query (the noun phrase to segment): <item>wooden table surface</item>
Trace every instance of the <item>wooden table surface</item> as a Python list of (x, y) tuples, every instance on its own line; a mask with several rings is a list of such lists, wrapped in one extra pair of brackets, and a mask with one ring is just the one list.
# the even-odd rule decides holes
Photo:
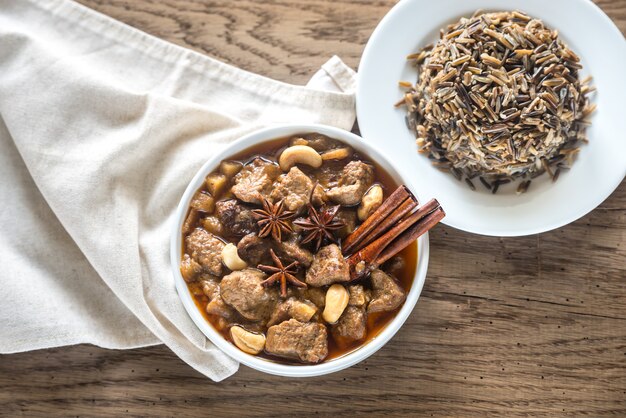
[[(0, 415), (144, 415), (185, 416), (352, 415), (501, 416), (529, 415), (626, 416), (626, 183), (594, 212), (567, 227), (536, 236), (504, 239), (477, 236), (442, 226), (432, 232), (430, 267), (427, 282), (414, 313), (393, 340), (365, 362), (330, 376), (298, 380), (269, 376), (242, 366), (237, 374), (217, 385), (196, 372), (163, 346), (114, 352), (85, 344), (0, 357)], [(149, 33), (251, 71), (291, 83), (304, 83), (331, 54), (336, 54), (356, 69), (364, 46), (376, 24), (395, 2), (391, 0), (171, 0), (155, 2), (148, 0), (81, 0), (84, 4)], [(626, 32), (626, 0), (599, 0), (598, 5)]]

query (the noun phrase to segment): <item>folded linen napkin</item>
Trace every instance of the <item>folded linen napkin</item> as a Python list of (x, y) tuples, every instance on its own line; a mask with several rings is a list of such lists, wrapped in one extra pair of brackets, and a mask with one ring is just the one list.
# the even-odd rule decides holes
[[(261, 126), (282, 122), (323, 123), (350, 130), (354, 120), (354, 73), (335, 56), (321, 68), (308, 87), (294, 86), (251, 74), (189, 50), (165, 42), (67, 0), (0, 0), (0, 174), (3, 180), (0, 189), (0, 262), (1, 266), (0, 352), (8, 353), (87, 342), (109, 348), (129, 348), (164, 343), (186, 362), (217, 382), (237, 371), (238, 364), (209, 343), (188, 317), (176, 293), (169, 264), (168, 245), (174, 210), (188, 181), (207, 158), (233, 140)], [(337, 92), (315, 89), (316, 84)]]

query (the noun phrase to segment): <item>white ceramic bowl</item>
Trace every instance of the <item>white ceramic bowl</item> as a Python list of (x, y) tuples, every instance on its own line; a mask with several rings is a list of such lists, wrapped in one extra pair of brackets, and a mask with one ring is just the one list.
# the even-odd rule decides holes
[(231, 144), (204, 164), (190, 182), (177, 208), (171, 238), (171, 266), (175, 281), (177, 291), (184, 306), (191, 318), (206, 337), (224, 352), (236, 360), (257, 370), (271, 374), (295, 377), (317, 376), (334, 372), (347, 368), (367, 358), (381, 348), (400, 328), (412, 311), (420, 295), (425, 279), (428, 265), (429, 249), (428, 233), (418, 239), (418, 260), (413, 284), (402, 307), (394, 319), (372, 340), (354, 351), (343, 356), (317, 365), (291, 365), (281, 364), (244, 353), (221, 336), (205, 319), (196, 306), (179, 269), (182, 240), (181, 229), (188, 207), (193, 195), (201, 186), (206, 176), (217, 168), (220, 162), (252, 146), (268, 140), (289, 136), (300, 133), (316, 132), (343, 141), (376, 162), (400, 184), (404, 184), (414, 190), (406, 176), (402, 176), (392, 163), (388, 161), (378, 149), (352, 133), (339, 129), (322, 125), (282, 125), (257, 131), (243, 137)]
[[(410, 168), (410, 176), (416, 180), (416, 192), (422, 195), (435, 195), (448, 214), (442, 222), (459, 229), (480, 234), (498, 236), (518, 236), (544, 232), (570, 223), (590, 212), (611, 194), (626, 176), (626, 144), (623, 131), (625, 84), (623, 74), (626, 67), (626, 42), (619, 30), (597, 6), (588, 0), (401, 0), (382, 20), (370, 38), (360, 63), (357, 93), (357, 112), (361, 133), (368, 142), (382, 146), (396, 166)], [(581, 151), (571, 170), (562, 173), (554, 185), (545, 175), (534, 179), (527, 194), (516, 196), (514, 184), (503, 188), (494, 196), (477, 181), (475, 192), (449, 174), (434, 169), (427, 158), (417, 153), (414, 136), (405, 126), (403, 109), (396, 109), (392, 106), (403, 95), (397, 81), (415, 81), (417, 73), (406, 60), (407, 55), (438, 39), (439, 29), (465, 16), (470, 16), (478, 9), (490, 11), (518, 9), (544, 21), (548, 26), (559, 31), (561, 38), (582, 58), (583, 75), (592, 74), (597, 91), (591, 98), (599, 107), (592, 119), (593, 125), (588, 131), (589, 144), (581, 146)]]

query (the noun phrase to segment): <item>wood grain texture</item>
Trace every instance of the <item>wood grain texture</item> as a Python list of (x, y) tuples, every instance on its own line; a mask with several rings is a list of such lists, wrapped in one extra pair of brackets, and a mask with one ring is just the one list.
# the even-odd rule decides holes
[[(482, 237), (439, 226), (431, 235), (431, 265), (423, 294), (412, 316), (393, 340), (367, 361), (332, 376), (298, 380), (268, 376), (242, 366), (236, 376), (216, 385), (186, 365), (164, 346), (124, 351), (106, 350), (87, 345), (47, 350), (0, 357), (0, 413), (9, 416), (57, 415), (266, 416), (324, 415), (341, 416), (368, 415), (411, 416), (626, 416), (626, 184), (622, 184), (608, 200), (586, 217), (566, 227), (538, 236), (509, 239)], [(339, 0), (257, 0), (219, 1), (81, 0), (86, 5), (154, 35), (255, 72), (292, 83), (302, 83), (334, 52), (355, 68), (370, 33), (395, 1)], [(622, 29), (626, 32), (626, 0), (598, 0), (598, 4)]]

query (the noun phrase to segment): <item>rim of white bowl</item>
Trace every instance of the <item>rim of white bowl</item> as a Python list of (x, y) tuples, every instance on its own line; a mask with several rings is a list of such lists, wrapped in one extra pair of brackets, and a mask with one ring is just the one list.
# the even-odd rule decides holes
[(270, 374), (291, 377), (312, 377), (337, 372), (363, 361), (384, 346), (402, 326), (413, 310), (419, 298), (426, 278), (429, 256), (429, 241), (428, 233), (419, 238), (416, 270), (412, 286), (401, 309), (388, 325), (373, 339), (355, 350), (338, 358), (314, 365), (294, 365), (282, 364), (244, 353), (229, 342), (207, 322), (197, 307), (179, 270), (182, 240), (181, 228), (192, 196), (200, 187), (206, 175), (213, 171), (221, 161), (259, 143), (300, 133), (316, 132), (344, 142), (373, 159), (399, 183), (404, 184), (413, 190), (410, 179), (390, 163), (381, 151), (353, 133), (334, 127), (318, 124), (284, 124), (272, 126), (249, 133), (230, 144), (205, 162), (190, 182), (185, 191), (175, 212), (174, 224), (171, 231), (170, 248), (171, 267), (177, 292), (189, 316), (206, 337), (227, 355), (251, 368)]

